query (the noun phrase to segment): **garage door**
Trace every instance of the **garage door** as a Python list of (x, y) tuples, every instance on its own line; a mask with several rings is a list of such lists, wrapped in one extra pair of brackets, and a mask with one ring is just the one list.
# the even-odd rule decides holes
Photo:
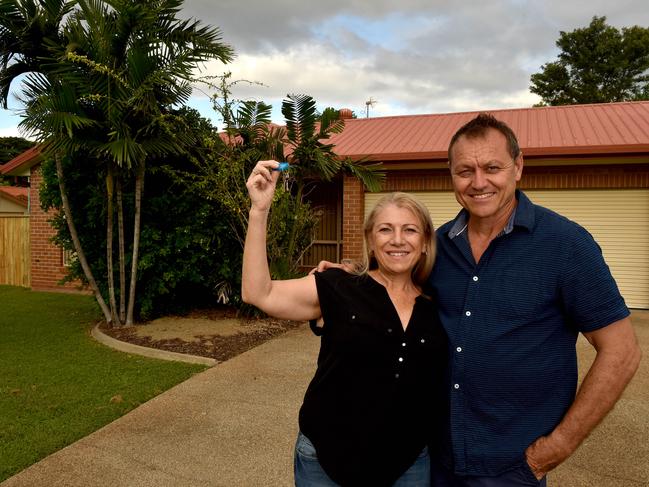
[[(601, 247), (605, 258), (628, 306), (632, 308), (649, 309), (649, 190), (529, 190), (525, 193), (536, 203), (549, 208), (584, 226), (594, 237)], [(454, 217), (460, 209), (452, 192), (428, 192), (426, 193), (412, 193), (428, 207), (436, 227)], [(367, 193), (365, 198), (366, 212), (382, 194)]]

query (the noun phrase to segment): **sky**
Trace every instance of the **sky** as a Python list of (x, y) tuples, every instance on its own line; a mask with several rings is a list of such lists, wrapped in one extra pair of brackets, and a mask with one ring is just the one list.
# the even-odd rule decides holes
[[(273, 122), (282, 123), (281, 102), (290, 92), (311, 95), (321, 109), (329, 106), (352, 109), (358, 117), (372, 117), (529, 107), (540, 100), (529, 91), (530, 75), (540, 71), (542, 64), (556, 60), (558, 50), (555, 43), (561, 32), (587, 26), (594, 15), (607, 17), (607, 22), (618, 28), (635, 25), (649, 27), (649, 10), (645, 0), (493, 0), (489, 1), (413, 0), (329, 0), (325, 2), (308, 0), (186, 0), (180, 17), (198, 19), (205, 24), (220, 27), (223, 41), (234, 48), (237, 57), (230, 63), (211, 62), (201, 67), (199, 76), (217, 76), (230, 71), (232, 80), (246, 80), (254, 83), (239, 83), (232, 89), (235, 98), (265, 101), (273, 105)], [(17, 136), (20, 104), (13, 96), (8, 110), (0, 110), (0, 136)], [(189, 103), (218, 126), (220, 121), (211, 106), (209, 95), (215, 93), (203, 85), (196, 87)], [(20, 88), (16, 83), (12, 91), (17, 94)]]

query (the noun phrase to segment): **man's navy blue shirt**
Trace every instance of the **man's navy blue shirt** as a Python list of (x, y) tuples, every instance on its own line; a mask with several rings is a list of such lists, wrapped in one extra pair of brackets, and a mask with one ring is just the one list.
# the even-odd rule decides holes
[(467, 235), (468, 214), (463, 209), (454, 220), (440, 227), (437, 233), (438, 257), (430, 280), (438, 303), (441, 321), (449, 336), (450, 356), (449, 378), (450, 418), (443, 461), (458, 474), (492, 476), (520, 466), (525, 462), (525, 449), (539, 437), (551, 433), (574, 400), (577, 382), (576, 340), (579, 332), (593, 331), (629, 316), (629, 312), (597, 244), (583, 227), (545, 208), (535, 205), (520, 191), (515, 191), (518, 202), (513, 218), (503, 232), (491, 242), (477, 264), (473, 258)]

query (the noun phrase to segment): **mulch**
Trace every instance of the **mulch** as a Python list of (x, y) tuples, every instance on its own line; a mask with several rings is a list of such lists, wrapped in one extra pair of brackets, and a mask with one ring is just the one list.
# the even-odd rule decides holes
[[(138, 335), (136, 331), (138, 326), (147, 326), (142, 324), (126, 327), (107, 328), (105, 324), (99, 326), (102, 332), (118, 340), (142, 346), (174, 352), (213, 358), (220, 362), (225, 361), (301, 325), (301, 322), (268, 318), (239, 318), (241, 326), (247, 328), (245, 333), (241, 332), (229, 336), (213, 335), (197, 335), (194, 340), (185, 340), (181, 337), (172, 339), (156, 340)], [(225, 308), (212, 309), (193, 312), (184, 317), (189, 319), (193, 316), (217, 320), (222, 319), (237, 318), (236, 310)]]

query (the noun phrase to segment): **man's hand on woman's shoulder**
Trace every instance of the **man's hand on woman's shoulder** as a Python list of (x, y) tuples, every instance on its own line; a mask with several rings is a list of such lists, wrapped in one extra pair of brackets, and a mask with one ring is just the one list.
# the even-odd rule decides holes
[(328, 269), (335, 268), (342, 269), (349, 273), (352, 273), (355, 267), (353, 261), (350, 259), (343, 259), (341, 263), (336, 263), (324, 260), (320, 261), (316, 267), (309, 272), (310, 275), (316, 272), (323, 272)]

